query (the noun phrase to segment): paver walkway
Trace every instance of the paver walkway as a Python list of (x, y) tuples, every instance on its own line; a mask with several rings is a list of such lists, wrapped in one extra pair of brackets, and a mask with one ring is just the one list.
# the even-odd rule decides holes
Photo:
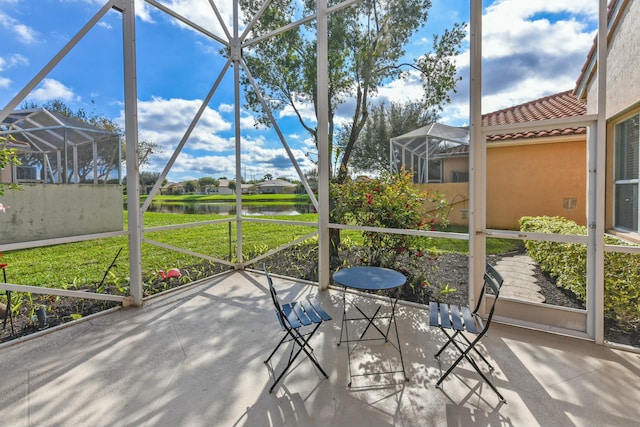
[(534, 273), (536, 264), (534, 260), (527, 255), (517, 255), (512, 257), (504, 258), (497, 262), (495, 266), (496, 270), (503, 276), (504, 280), (503, 286), (501, 290), (501, 296), (521, 300), (541, 303), (545, 301), (545, 297), (540, 292), (541, 288), (537, 283)]

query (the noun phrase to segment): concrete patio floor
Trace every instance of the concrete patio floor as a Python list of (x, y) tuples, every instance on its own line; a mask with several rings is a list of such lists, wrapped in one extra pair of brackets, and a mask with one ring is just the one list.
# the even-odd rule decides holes
[[(267, 393), (274, 376), (264, 361), (281, 336), (263, 274), (237, 271), (147, 302), (143, 308), (119, 310), (27, 340), (0, 346), (0, 426), (10, 426), (428, 426), (637, 426), (640, 421), (640, 354), (599, 346), (581, 340), (494, 323), (482, 346), (496, 368), (492, 377), (508, 403), (503, 405), (466, 361), (445, 380), (442, 391), (433, 386), (452, 359), (453, 353), (445, 353), (439, 362), (432, 356), (445, 341), (440, 331), (426, 326), (428, 311), (412, 306), (398, 306), (398, 324), (408, 381), (404, 381), (401, 374), (357, 377), (348, 389), (347, 348), (338, 345), (343, 298), (339, 291), (320, 292), (318, 296), (335, 320), (323, 324), (311, 343), (329, 378), (324, 379), (307, 359), (301, 359), (272, 394)], [(389, 343), (373, 342), (357, 347), (351, 367), (360, 374), (377, 365), (399, 363)], [(319, 291), (314, 287), (274, 278), (280, 296), (284, 301)], [(361, 305), (378, 303), (373, 299), (348, 294)], [(273, 359), (276, 370), (283, 365), (286, 354), (281, 353)]]

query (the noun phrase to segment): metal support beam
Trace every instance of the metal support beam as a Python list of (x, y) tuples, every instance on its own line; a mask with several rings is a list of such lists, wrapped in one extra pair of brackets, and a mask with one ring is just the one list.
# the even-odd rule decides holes
[(124, 1), (123, 20), (124, 81), (126, 154), (128, 211), (129, 255), (130, 291), (135, 306), (142, 306), (142, 257), (141, 250), (143, 227), (143, 219), (140, 207), (140, 199), (138, 161), (138, 121), (137, 98), (136, 49), (135, 24), (135, 0), (128, 0)]
[(234, 77), (234, 100), (235, 106), (234, 110), (235, 124), (235, 140), (236, 196), (236, 268), (243, 268), (243, 244), (242, 195), (242, 189), (241, 150), (240, 107), (241, 103), (240, 92), (241, 85), (240, 76), (240, 58), (241, 52), (239, 48), (239, 9), (238, 0), (234, 0), (233, 9), (234, 20), (233, 29), (232, 53)]
[[(589, 232), (594, 234), (595, 241), (590, 241), (592, 246), (591, 255), (588, 259), (587, 282), (587, 291), (591, 290), (591, 298), (587, 295), (588, 320), (587, 331), (594, 339), (597, 344), (604, 344), (604, 300), (605, 296), (604, 269), (605, 202), (606, 150), (606, 127), (607, 123), (606, 96), (608, 41), (608, 19), (607, 0), (599, 0), (599, 18), (597, 64), (597, 120), (595, 144), (595, 176), (595, 192), (594, 199), (589, 201), (593, 203), (593, 217), (589, 223)], [(590, 229), (593, 220), (593, 230)], [(593, 267), (589, 267), (590, 262)]]
[(330, 204), (329, 195), (330, 175), (329, 170), (330, 169), (328, 131), (328, 42), (327, 38), (328, 30), (327, 0), (317, 0), (317, 26), (316, 30), (317, 50), (317, 66), (318, 122), (317, 136), (318, 150), (318, 227), (319, 237), (318, 242), (319, 246), (318, 271), (319, 285), (320, 289), (327, 289), (330, 281), (330, 249), (329, 220), (329, 210)]
[(482, 88), (482, 2), (478, 0), (470, 0), (470, 122), (469, 145), (470, 149), (469, 162), (469, 189), (470, 201), (469, 224), (469, 289), (468, 296), (470, 306), (475, 306), (479, 294), (486, 258), (486, 142), (482, 132), (481, 102)]

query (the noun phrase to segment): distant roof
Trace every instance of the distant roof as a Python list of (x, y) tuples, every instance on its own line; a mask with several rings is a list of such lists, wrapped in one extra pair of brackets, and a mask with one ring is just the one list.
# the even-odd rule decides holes
[[(556, 94), (541, 98), (518, 105), (482, 115), (482, 125), (487, 126), (529, 122), (533, 121), (558, 118), (586, 115), (586, 104), (575, 96), (570, 89)], [(552, 129), (539, 131), (523, 132), (488, 136), (487, 141), (499, 141), (540, 138), (547, 137), (586, 134), (586, 127), (578, 127), (576, 128)]]
[(277, 180), (272, 180), (261, 182), (263, 183), (258, 183), (257, 186), (261, 188), (264, 187), (295, 187), (296, 185), (291, 183), (287, 181), (276, 179)]
[[(452, 152), (450, 150), (459, 149), (466, 153), (469, 142), (469, 131), (468, 127), (454, 127), (438, 123), (432, 123), (428, 125), (390, 139), (392, 146), (403, 149), (423, 158), (434, 158)], [(466, 148), (458, 148), (461, 146)]]
[(107, 131), (75, 118), (65, 116), (56, 112), (49, 111), (43, 108), (19, 110), (11, 112), (0, 124), (0, 136), (23, 143), (28, 143), (32, 149), (42, 152), (61, 150), (68, 144), (72, 146), (80, 146), (99, 141), (117, 145), (119, 135), (115, 132)]

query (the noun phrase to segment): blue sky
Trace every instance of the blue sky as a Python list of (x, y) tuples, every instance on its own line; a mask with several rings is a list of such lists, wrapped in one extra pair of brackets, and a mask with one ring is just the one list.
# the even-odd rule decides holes
[[(483, 0), (483, 114), (573, 88), (595, 37), (598, 0)], [(137, 0), (137, 43), (140, 137), (154, 141), (163, 151), (151, 157), (144, 170), (160, 173), (226, 61), (219, 54), (220, 45), (179, 24), (172, 18), (150, 5)], [(104, 4), (106, 0), (0, 0), (0, 109), (6, 105)], [(122, 20), (119, 13), (111, 10), (26, 99), (39, 103), (60, 98), (74, 110), (79, 108), (123, 122)], [(233, 91), (230, 74), (214, 96), (204, 116), (169, 174), (170, 182), (205, 177), (235, 177)], [(243, 136), (242, 173), (246, 179), (261, 178), (266, 174), (297, 179), (296, 173), (275, 134), (267, 129), (254, 130), (252, 112), (242, 110), (241, 118)], [(432, 36), (455, 23), (469, 20), (469, 0), (433, 0), (428, 22), (407, 47), (407, 58), (417, 57), (430, 49)], [(451, 103), (442, 114), (442, 123), (453, 125), (468, 124), (468, 43), (464, 44), (462, 55), (457, 56), (458, 71), (463, 78)], [(279, 123), (303, 171), (312, 168), (314, 163), (304, 155), (314, 151), (312, 141), (290, 113), (279, 116)], [(208, 0), (161, 0), (160, 2), (208, 28), (216, 28)], [(421, 92), (420, 81), (415, 79), (391, 82), (379, 91), (376, 101), (408, 101)], [(231, 22), (231, 0), (215, 1), (227, 22)]]

